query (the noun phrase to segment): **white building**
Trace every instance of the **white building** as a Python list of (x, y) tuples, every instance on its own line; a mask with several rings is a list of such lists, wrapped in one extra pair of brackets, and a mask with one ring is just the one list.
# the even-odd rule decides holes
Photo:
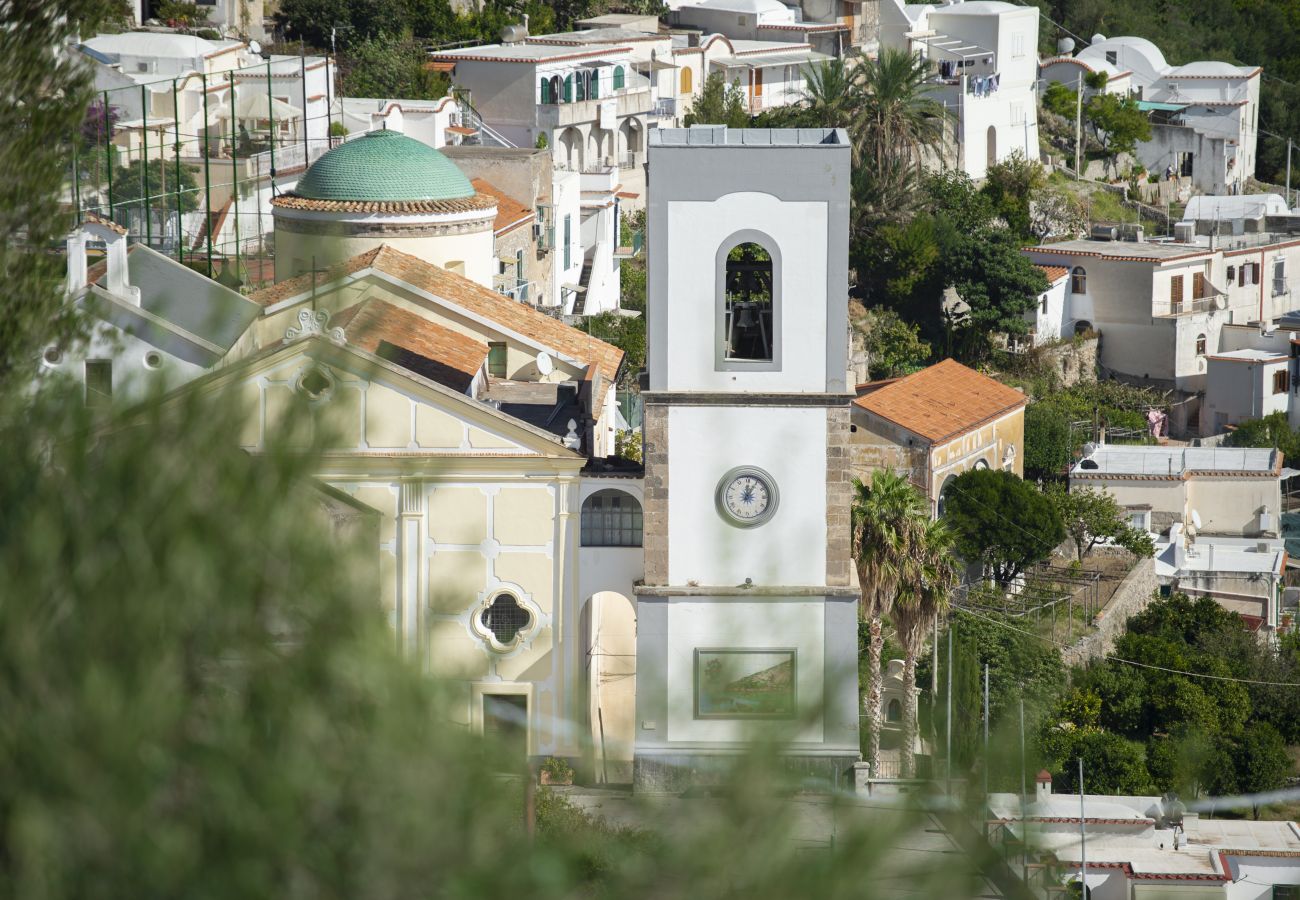
[[(648, 389), (645, 393), (645, 578), (637, 590), (637, 697), (634, 774), (639, 789), (664, 790), (688, 780), (756, 738), (782, 738), (799, 769), (840, 782), (859, 755), (855, 581), (850, 555), (849, 415), (846, 329), (849, 148), (845, 132), (802, 129), (790, 132), (702, 127), (659, 131), (652, 135), (648, 323)], [(803, 172), (798, 179), (772, 179), (781, 170)]]
[[(1153, 139), (1138, 145), (1137, 156), (1150, 173), (1159, 174), (1171, 169), (1177, 175), (1190, 178), (1194, 187), (1207, 194), (1239, 193), (1255, 172), (1257, 146), (1261, 68), (1214, 61), (1200, 61), (1171, 67), (1158, 47), (1147, 39), (1128, 36), (1109, 38), (1098, 35), (1073, 58), (1088, 69), (1127, 75), (1121, 83), (1153, 116)], [(1077, 87), (1078, 68), (1057, 57), (1044, 63), (1042, 75), (1047, 81), (1061, 81), (1071, 88)]]
[(973, 178), (983, 178), (989, 167), (1018, 153), (1033, 162), (1039, 159), (1036, 82), (1038, 77), (1037, 49), (1039, 18), (1037, 7), (1015, 5), (999, 0), (966, 0), (945, 5), (905, 4), (900, 0), (880, 0), (880, 46), (908, 50), (930, 60), (934, 68), (934, 96), (952, 117), (957, 137), (957, 166)]
[(1040, 346), (1069, 337), (1076, 332), (1074, 312), (1071, 302), (1070, 283), (1070, 270), (1063, 266), (1051, 265), (1039, 265), (1048, 281), (1048, 288), (1039, 297), (1034, 309), (1025, 313), (1024, 317), (1029, 327), (1029, 342), (1031, 346)]
[[(237, 33), (243, 37), (261, 39), (265, 36), (264, 22), (265, 10), (264, 0), (197, 0), (196, 4), (200, 12), (206, 13), (208, 26), (223, 32), (229, 31)], [(157, 3), (150, 0), (130, 0), (130, 8), (136, 24), (144, 24), (147, 20), (157, 18), (156, 9)]]
[(1276, 449), (1211, 447), (1101, 445), (1076, 463), (1070, 471), (1070, 488), (1102, 489), (1113, 495), (1120, 506), (1130, 511), (1134, 524), (1154, 533), (1165, 533), (1173, 524), (1192, 525), (1198, 534), (1257, 538), (1278, 536), (1284, 455)]
[(1283, 612), (1283, 581), (1288, 559), (1284, 540), (1279, 538), (1247, 538), (1197, 534), (1194, 528), (1175, 523), (1171, 528), (1167, 540), (1155, 541), (1155, 573), (1159, 582), (1194, 597), (1209, 596), (1226, 609), (1241, 616), (1252, 630), (1264, 629), (1270, 631), (1280, 626)]
[(1221, 900), (1270, 900), (1291, 895), (1300, 884), (1300, 826), (1291, 821), (1257, 821), (1203, 817), (1172, 797), (1053, 794), (1051, 774), (1039, 773), (1035, 798), (1023, 808), (1018, 794), (993, 793), (989, 796), (987, 836), (995, 846), (1003, 842), (1027, 843), (1040, 879), (1035, 889), (1060, 891), (1065, 883), (1079, 881), (1085, 869), (1090, 900), (1151, 900), (1172, 897), (1217, 898)]

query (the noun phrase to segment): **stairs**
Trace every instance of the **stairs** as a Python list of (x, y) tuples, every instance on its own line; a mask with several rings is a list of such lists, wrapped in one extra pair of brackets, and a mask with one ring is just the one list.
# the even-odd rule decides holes
[[(592, 258), (589, 257), (584, 260), (583, 268), (580, 276), (579, 283), (584, 289), (589, 288), (593, 264)], [(583, 290), (579, 295), (575, 302), (574, 311), (574, 315), (586, 315), (586, 302), (589, 291)]]

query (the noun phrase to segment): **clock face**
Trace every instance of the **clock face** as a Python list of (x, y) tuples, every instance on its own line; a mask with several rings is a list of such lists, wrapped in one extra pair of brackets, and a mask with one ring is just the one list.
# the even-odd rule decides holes
[(751, 527), (760, 525), (769, 520), (775, 512), (778, 500), (776, 483), (768, 473), (754, 467), (741, 467), (728, 472), (720, 481), (717, 494), (717, 501), (720, 512), (733, 524), (743, 527)]

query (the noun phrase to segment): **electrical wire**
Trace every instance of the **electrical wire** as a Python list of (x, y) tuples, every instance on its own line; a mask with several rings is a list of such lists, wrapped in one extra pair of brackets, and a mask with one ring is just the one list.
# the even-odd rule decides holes
[[(1216, 681), (1272, 687), (1300, 687), (1300, 682), (1281, 682), (1214, 675), (1170, 668), (1121, 658), (1112, 654), (1103, 654), (1101, 658), (1126, 665), (1173, 674)], [(1043, 641), (1059, 648), (1065, 648), (1067, 645), (1027, 630), (1018, 628), (1000, 620), (978, 613), (968, 607), (954, 606), (958, 611), (993, 624)]]

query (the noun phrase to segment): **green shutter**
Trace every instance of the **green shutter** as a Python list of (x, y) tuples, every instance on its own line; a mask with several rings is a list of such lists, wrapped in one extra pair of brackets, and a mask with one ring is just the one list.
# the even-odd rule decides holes
[(564, 265), (565, 271), (571, 267), (571, 215), (566, 215), (564, 221)]
[(550, 85), (549, 80), (543, 77), (540, 81), (540, 99), (541, 104), (546, 105), (553, 102), (550, 96)]
[(614, 90), (619, 90), (624, 88), (625, 84), (625, 79), (624, 70), (621, 66), (615, 68), (613, 76), (613, 86)]
[(563, 91), (563, 99), (565, 103), (572, 102), (573, 96), (573, 74), (565, 75)]
[(493, 342), (489, 344), (488, 363), (488, 374), (494, 378), (507, 378), (507, 363), (508, 355), (507, 344), (503, 343)]
[(598, 99), (599, 93), (599, 79), (598, 72), (593, 72), (591, 76), (590, 90), (589, 99)]

